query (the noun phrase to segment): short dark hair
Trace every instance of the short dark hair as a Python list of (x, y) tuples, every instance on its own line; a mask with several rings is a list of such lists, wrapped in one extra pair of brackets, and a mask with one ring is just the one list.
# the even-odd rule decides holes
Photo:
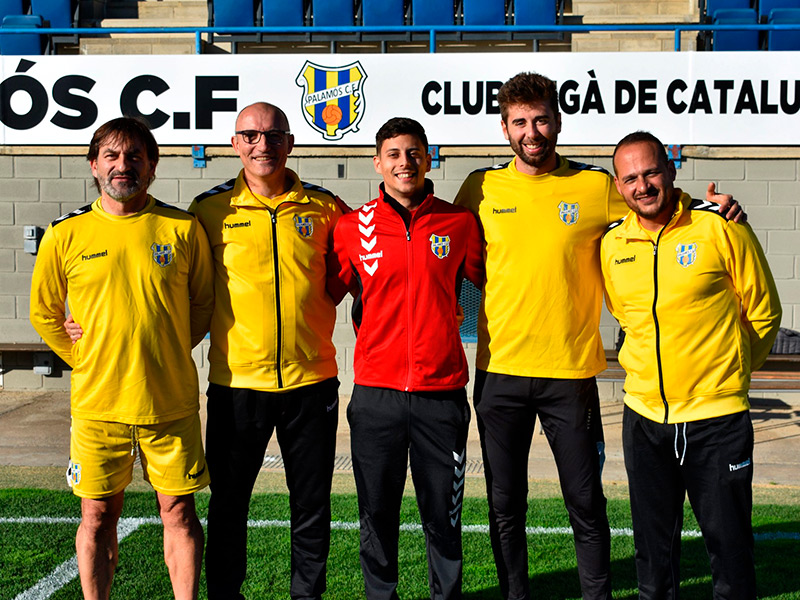
[(428, 151), (428, 140), (423, 126), (417, 121), (413, 119), (404, 117), (395, 117), (388, 120), (378, 131), (376, 135), (376, 155), (380, 155), (381, 148), (384, 141), (402, 135), (411, 135), (416, 137), (423, 143), (426, 154)]
[(498, 93), (497, 98), (503, 121), (507, 121), (509, 107), (516, 104), (530, 105), (540, 102), (547, 102), (555, 115), (559, 113), (558, 91), (554, 81), (543, 75), (532, 72), (523, 72), (516, 75), (504, 83)]
[(111, 140), (117, 138), (128, 140), (136, 140), (142, 143), (145, 148), (148, 160), (155, 163), (159, 161), (159, 148), (148, 124), (143, 119), (132, 117), (119, 117), (100, 126), (94, 133), (88, 149), (87, 160), (96, 161), (99, 155), (100, 147)]
[(655, 136), (649, 132), (640, 130), (628, 134), (619, 141), (614, 150), (612, 157), (612, 162), (616, 174), (616, 168), (615, 159), (618, 152), (621, 148), (638, 143), (650, 143), (656, 150), (659, 161), (668, 166), (669, 161), (664, 144)]

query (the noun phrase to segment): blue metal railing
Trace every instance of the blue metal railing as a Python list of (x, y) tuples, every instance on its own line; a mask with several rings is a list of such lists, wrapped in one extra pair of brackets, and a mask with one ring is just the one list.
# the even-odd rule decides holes
[(515, 25), (487, 26), (446, 25), (436, 26), (393, 26), (315, 27), (311, 26), (293, 27), (171, 27), (47, 28), (0, 28), (0, 34), (65, 35), (94, 36), (112, 34), (194, 34), (196, 54), (202, 54), (202, 35), (207, 34), (213, 35), (282, 34), (334, 34), (351, 35), (355, 33), (427, 33), (429, 37), (429, 52), (436, 53), (436, 36), (441, 33), (544, 33), (645, 32), (663, 31), (674, 32), (674, 51), (681, 51), (681, 34), (685, 32), (742, 31), (746, 30), (763, 31), (800, 30), (800, 23), (786, 24), (613, 24), (519, 26)]

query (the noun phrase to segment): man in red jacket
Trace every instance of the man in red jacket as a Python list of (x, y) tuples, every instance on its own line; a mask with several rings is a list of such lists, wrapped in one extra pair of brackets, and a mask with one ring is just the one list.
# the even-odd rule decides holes
[(433, 196), (433, 184), (424, 178), (432, 163), (423, 126), (409, 118), (392, 118), (376, 134), (375, 170), (383, 177), (379, 197), (341, 219), (335, 229), (328, 290), (337, 302), (350, 290), (354, 295), (352, 317), (357, 336), (354, 361), (355, 385), (347, 413), (351, 429), (352, 456), (359, 503), (361, 534), (360, 557), (368, 600), (397, 599), (399, 512), (409, 458), (428, 551), (431, 599), (461, 598), (462, 561), (460, 516), (466, 462), (465, 450), (470, 414), (465, 391), (469, 371), (458, 331), (457, 302), (463, 277), (483, 287), (482, 238), (474, 214)]

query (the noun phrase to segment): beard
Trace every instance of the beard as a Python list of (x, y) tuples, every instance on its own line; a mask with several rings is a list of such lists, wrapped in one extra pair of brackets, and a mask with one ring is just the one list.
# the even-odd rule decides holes
[(647, 196), (635, 198), (632, 204), (628, 203), (630, 208), (641, 217), (652, 220), (657, 218), (668, 212), (671, 214), (674, 209), (673, 203), (670, 201), (672, 194), (661, 191), (654, 201), (644, 204), (640, 203), (642, 199), (647, 198)]
[[(117, 202), (124, 203), (139, 195), (148, 189), (151, 182), (152, 178), (146, 181), (142, 179), (134, 172), (128, 172), (112, 171), (108, 176), (104, 177), (98, 178), (97, 182), (100, 189)], [(126, 176), (131, 178), (131, 182), (120, 182), (114, 183), (113, 178), (119, 176)]]
[(543, 166), (546, 162), (552, 158), (556, 150), (557, 136), (552, 139), (546, 138), (542, 138), (541, 143), (544, 145), (542, 151), (536, 155), (532, 156), (526, 152), (521, 143), (515, 140), (509, 140), (512, 149), (516, 155), (527, 165), (537, 168)]

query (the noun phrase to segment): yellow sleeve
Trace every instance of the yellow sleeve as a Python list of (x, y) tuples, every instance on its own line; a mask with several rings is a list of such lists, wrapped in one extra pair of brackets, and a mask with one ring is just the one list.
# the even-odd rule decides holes
[(626, 215), (629, 209), (624, 200), (617, 190), (613, 177), (609, 176), (609, 187), (607, 193), (607, 200), (608, 220), (609, 224), (614, 222)]
[(209, 330), (211, 318), (214, 306), (214, 264), (209, 241), (205, 232), (198, 220), (194, 218), (193, 229), (193, 236), (192, 261), (189, 276), (190, 310), (191, 347), (197, 346)]
[(725, 228), (729, 250), (729, 269), (737, 295), (741, 298), (742, 310), (742, 317), (749, 333), (751, 345), (751, 370), (755, 371), (764, 364), (779, 330), (782, 313), (778, 292), (766, 258), (758, 240), (748, 224), (738, 224), (728, 221)]
[(71, 366), (75, 366), (72, 355), (72, 343), (63, 326), (65, 319), (65, 303), (67, 295), (67, 283), (62, 252), (51, 225), (46, 231), (42, 239), (33, 270), (30, 301), (30, 321), (45, 343), (63, 360)]
[(479, 194), (474, 191), (476, 175), (470, 174), (462, 184), (453, 202), (454, 205), (465, 207), (478, 216), (479, 207), (481, 199)]
[(610, 252), (611, 239), (604, 237), (601, 243), (601, 267), (604, 284), (604, 293), (606, 306), (614, 318), (619, 322), (623, 329), (627, 329), (624, 320), (624, 312), (622, 308), (622, 304), (612, 285), (608, 267), (609, 263), (608, 255)]

